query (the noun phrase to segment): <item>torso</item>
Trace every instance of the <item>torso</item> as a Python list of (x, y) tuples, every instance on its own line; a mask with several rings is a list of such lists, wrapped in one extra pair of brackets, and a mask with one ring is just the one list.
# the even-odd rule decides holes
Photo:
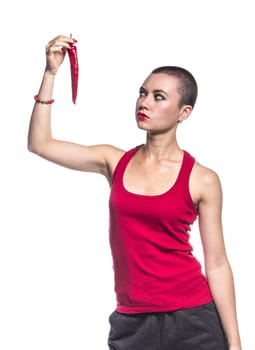
[[(166, 159), (157, 160), (149, 156), (145, 156), (144, 148), (132, 148), (124, 155), (115, 168), (113, 176), (113, 184), (109, 200), (110, 216), (110, 238), (115, 276), (115, 289), (117, 297), (117, 310), (124, 313), (155, 312), (174, 310), (187, 307), (191, 307), (205, 303), (211, 298), (205, 278), (201, 274), (201, 266), (191, 253), (192, 249), (189, 240), (190, 227), (197, 218), (197, 209), (192, 203), (193, 199), (190, 195), (190, 176), (196, 163), (194, 158), (187, 152), (177, 149), (175, 159), (171, 155)], [(195, 182), (199, 179), (196, 174)], [(148, 289), (150, 293), (144, 291)]]

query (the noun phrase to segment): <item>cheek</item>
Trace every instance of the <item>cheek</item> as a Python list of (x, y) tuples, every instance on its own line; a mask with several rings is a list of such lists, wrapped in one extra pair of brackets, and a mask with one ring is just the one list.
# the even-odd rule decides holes
[(178, 109), (172, 107), (166, 106), (168, 107), (163, 107), (159, 110), (158, 111), (157, 115), (157, 119), (161, 124), (162, 125), (171, 125), (176, 122), (177, 119), (178, 121), (179, 115)]
[(139, 107), (139, 97), (136, 101), (135, 106), (135, 110), (138, 111)]
[(174, 117), (179, 115), (179, 110), (176, 106), (170, 105), (164, 105), (166, 106), (162, 106), (162, 114), (166, 117)]
[(162, 118), (166, 119), (170, 118), (173, 113), (173, 109), (169, 106), (167, 105), (165, 106), (161, 106), (160, 110), (159, 111)]

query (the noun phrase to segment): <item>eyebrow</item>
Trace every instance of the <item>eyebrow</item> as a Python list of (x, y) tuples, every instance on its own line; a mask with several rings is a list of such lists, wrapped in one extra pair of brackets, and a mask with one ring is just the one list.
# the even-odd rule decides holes
[[(163, 90), (157, 89), (152, 91), (154, 92), (152, 93), (162, 93), (167, 96), (167, 93)], [(148, 92), (147, 88), (146, 90), (142, 85), (139, 90), (140, 91)]]

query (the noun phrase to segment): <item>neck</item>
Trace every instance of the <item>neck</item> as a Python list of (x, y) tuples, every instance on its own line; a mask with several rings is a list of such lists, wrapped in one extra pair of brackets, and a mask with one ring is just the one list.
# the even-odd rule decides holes
[(182, 150), (179, 146), (177, 142), (176, 137), (171, 137), (164, 135), (155, 135), (148, 133), (147, 136), (146, 143), (144, 147), (144, 149), (146, 156), (159, 159), (166, 158), (177, 158), (181, 156), (182, 154)]

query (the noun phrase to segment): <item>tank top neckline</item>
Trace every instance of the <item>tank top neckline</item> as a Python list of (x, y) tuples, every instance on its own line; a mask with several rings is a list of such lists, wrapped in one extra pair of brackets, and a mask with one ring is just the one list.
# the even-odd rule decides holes
[(124, 175), (128, 165), (131, 160), (142, 145), (141, 145), (134, 148), (128, 152), (129, 154), (124, 163), (122, 169), (120, 176), (121, 176), (120, 182), (120, 186), (121, 188), (127, 195), (143, 199), (154, 199), (162, 197), (167, 195), (170, 193), (175, 191), (178, 186), (179, 181), (180, 182), (184, 172), (185, 166), (185, 161), (188, 155), (187, 151), (183, 150), (183, 154), (180, 168), (177, 176), (175, 181), (170, 188), (163, 192), (158, 194), (141, 194), (130, 191), (124, 186)]

